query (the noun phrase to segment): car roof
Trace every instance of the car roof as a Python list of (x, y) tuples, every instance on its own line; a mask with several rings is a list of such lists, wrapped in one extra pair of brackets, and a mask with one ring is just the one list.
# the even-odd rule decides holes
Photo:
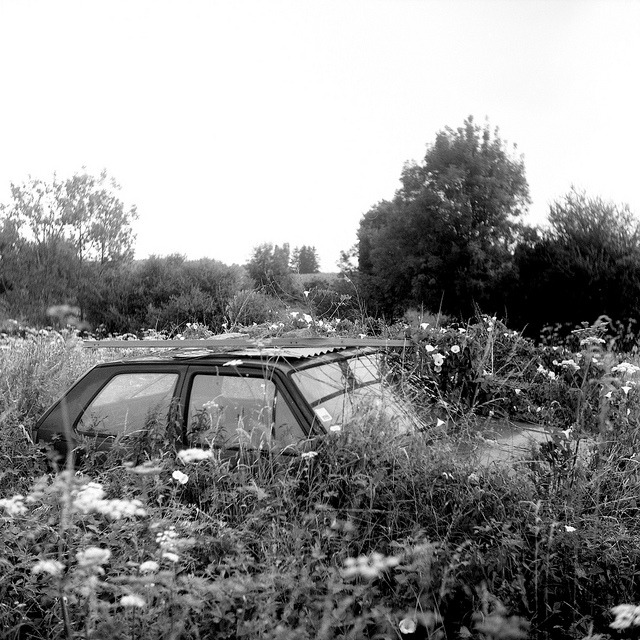
[(155, 364), (162, 363), (202, 364), (209, 363), (216, 365), (224, 365), (240, 359), (237, 365), (250, 363), (263, 365), (267, 363), (271, 366), (279, 366), (286, 369), (342, 360), (358, 355), (363, 355), (378, 352), (379, 348), (367, 347), (316, 346), (318, 347), (284, 347), (244, 348), (217, 350), (201, 348), (179, 348), (168, 350), (156, 351), (147, 354), (117, 359), (97, 365), (99, 367), (117, 364)]

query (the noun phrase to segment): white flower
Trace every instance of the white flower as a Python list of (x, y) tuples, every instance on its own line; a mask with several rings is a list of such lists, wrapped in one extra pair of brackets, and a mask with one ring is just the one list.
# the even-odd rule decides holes
[(174, 563), (178, 562), (179, 558), (179, 554), (172, 552), (166, 551), (162, 553), (162, 558)]
[(210, 450), (206, 450), (198, 448), (193, 448), (189, 449), (184, 449), (178, 452), (178, 458), (185, 464), (204, 460), (209, 459), (213, 457), (213, 452)]
[(304, 290), (306, 291), (303, 291), (304, 296), (305, 296), (307, 299), (310, 293), (310, 291), (308, 290)]
[(612, 391), (609, 391), (609, 392), (605, 394), (605, 397), (610, 399), (612, 396)]
[(109, 549), (92, 546), (81, 551), (76, 554), (76, 558), (80, 567), (85, 568), (98, 566), (106, 563), (110, 560), (111, 552)]
[(340, 425), (333, 425), (329, 427), (330, 432), (337, 433), (341, 432), (342, 428)]
[(430, 353), (431, 351), (432, 353), (435, 349), (436, 348), (429, 344), (428, 344), (426, 345), (425, 346), (425, 350)]
[(316, 451), (308, 451), (310, 452), (305, 452), (301, 454), (301, 458), (304, 459), (309, 460), (314, 458), (318, 455)]
[(144, 562), (140, 565), (139, 570), (142, 573), (151, 573), (156, 572), (159, 568), (159, 564), (155, 561), (149, 560)]
[(629, 395), (628, 394), (631, 389), (631, 387), (627, 385), (623, 386), (620, 388), (624, 391), (625, 395)]
[(27, 508), (24, 503), (24, 496), (19, 494), (7, 499), (0, 499), (0, 507), (4, 507), (4, 508), (10, 516), (23, 515), (27, 513)]
[(414, 634), (417, 628), (417, 623), (415, 619), (407, 617), (401, 620), (398, 627), (401, 634)]
[(172, 474), (172, 478), (178, 482), (178, 483), (183, 485), (187, 483), (189, 479), (188, 475), (178, 470), (175, 470)]
[(625, 629), (631, 626), (636, 626), (640, 625), (640, 606), (625, 604), (621, 604), (612, 608), (611, 611), (615, 616), (615, 620), (610, 625), (611, 628), (616, 629)]
[(223, 364), (222, 366), (232, 366), (234, 367), (239, 366), (243, 364), (243, 361), (238, 359), (234, 359), (236, 360), (231, 360), (224, 363)]
[(94, 511), (96, 507), (104, 498), (104, 491), (102, 485), (94, 482), (90, 482), (79, 489), (73, 501), (73, 507), (77, 510), (86, 514)]
[(438, 418), (436, 422), (436, 426), (439, 427), (445, 425), (445, 421), (444, 421), (439, 418)]
[(308, 314), (304, 313), (303, 316), (304, 320), (309, 324), (311, 324), (313, 320), (312, 316)]
[(568, 525), (564, 525), (565, 531), (569, 533), (571, 533), (576, 531), (576, 528), (572, 526)]
[(429, 324), (424, 322), (420, 324), (420, 328), (423, 330), (426, 330), (428, 328)]
[(139, 608), (143, 608), (146, 606), (146, 602), (144, 598), (138, 595), (133, 594), (129, 594), (124, 596), (120, 600), (120, 605), (124, 607)]
[(460, 346), (456, 345), (452, 345), (450, 349), (452, 353), (456, 353), (456, 354), (460, 352)]
[(368, 556), (362, 555), (357, 558), (350, 557), (345, 560), (344, 564), (344, 568), (341, 572), (344, 578), (360, 577), (372, 579), (377, 577), (384, 571), (399, 564), (399, 559), (394, 556), (386, 557), (379, 553), (375, 552)]
[(640, 367), (627, 362), (623, 362), (611, 368), (612, 373), (620, 372), (624, 375), (632, 375), (640, 371)]
[(514, 390), (516, 395), (520, 395), (521, 391), (521, 389), (519, 388), (517, 388)]
[(444, 357), (441, 353), (437, 353), (432, 355), (433, 360), (436, 367), (441, 367), (444, 362)]
[(35, 574), (46, 573), (53, 576), (59, 576), (65, 568), (64, 564), (56, 560), (39, 560), (32, 568), (32, 573)]

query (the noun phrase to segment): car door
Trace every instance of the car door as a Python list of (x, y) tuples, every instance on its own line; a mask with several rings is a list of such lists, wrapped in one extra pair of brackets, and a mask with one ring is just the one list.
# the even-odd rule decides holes
[(273, 368), (248, 363), (233, 366), (211, 365), (193, 365), (188, 368), (185, 386), (185, 422), (188, 440), (192, 446), (213, 446), (225, 449), (264, 449), (284, 451), (307, 437), (309, 426), (299, 408), (295, 406), (283, 375)]

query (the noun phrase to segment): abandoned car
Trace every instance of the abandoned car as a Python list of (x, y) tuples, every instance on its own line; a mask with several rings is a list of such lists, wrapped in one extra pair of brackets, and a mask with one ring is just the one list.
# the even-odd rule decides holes
[(380, 341), (332, 340), (316, 338), (304, 340), (273, 339), (263, 344), (245, 340), (197, 341), (162, 341), (158, 344), (147, 341), (97, 342), (87, 346), (162, 347), (150, 354), (96, 365), (74, 384), (40, 419), (36, 426), (37, 440), (51, 443), (63, 454), (90, 438), (101, 449), (108, 448), (114, 440), (148, 431), (156, 424), (177, 426), (179, 439), (185, 444), (233, 449), (241, 447), (285, 450), (307, 438), (339, 430), (358, 413), (374, 410), (383, 412), (404, 431), (411, 420), (410, 413), (385, 381), (385, 348), (402, 345), (402, 341)]

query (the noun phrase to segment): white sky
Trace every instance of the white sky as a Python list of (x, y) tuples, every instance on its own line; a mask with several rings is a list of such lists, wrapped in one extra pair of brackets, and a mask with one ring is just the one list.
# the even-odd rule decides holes
[(627, 204), (640, 215), (640, 2), (569, 0), (361, 0), (128, 0), (122, 1), (0, 0), (0, 197), (6, 201), (10, 181), (70, 175), (84, 166), (97, 173), (104, 168), (123, 185), (123, 199), (139, 208), (136, 257), (177, 253), (243, 264), (260, 242), (316, 245), (324, 271), (333, 271), (340, 251), (354, 244), (360, 217), (379, 200), (393, 197), (404, 161), (422, 159), (426, 146), (444, 126), (459, 127), (468, 114), (500, 128), (502, 137), (523, 153), (532, 197), (531, 222), (543, 222), (550, 203), (575, 184), (593, 195)]

